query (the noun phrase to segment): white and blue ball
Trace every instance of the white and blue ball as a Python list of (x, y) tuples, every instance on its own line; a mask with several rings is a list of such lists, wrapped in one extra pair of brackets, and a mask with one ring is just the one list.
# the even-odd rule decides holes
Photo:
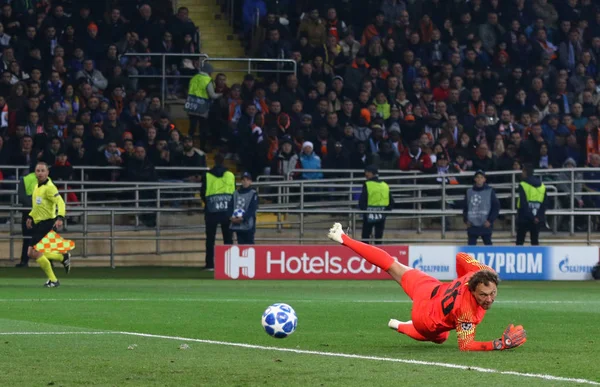
[(292, 307), (283, 303), (277, 303), (268, 307), (262, 315), (262, 325), (266, 333), (271, 336), (277, 338), (284, 338), (292, 334), (295, 330), (297, 326), (297, 318), (296, 313)]
[(245, 212), (243, 209), (238, 209), (240, 208), (236, 209), (235, 209), (232, 215), (233, 218), (242, 218), (244, 216)]

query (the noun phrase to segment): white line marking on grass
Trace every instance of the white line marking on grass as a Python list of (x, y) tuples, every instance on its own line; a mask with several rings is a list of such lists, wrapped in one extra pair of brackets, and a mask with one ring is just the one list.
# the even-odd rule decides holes
[(562, 377), (545, 374), (523, 373), (515, 371), (505, 371), (487, 368), (448, 363), (433, 362), (409, 359), (393, 358), (351, 354), (305, 350), (257, 345), (201, 339), (143, 333), (120, 331), (82, 331), (80, 332), (74, 331), (72, 332), (0, 332), (2, 336), (21, 335), (105, 335), (111, 334), (182, 341), (242, 348), (310, 355), (377, 361), (437, 367), (504, 375), (532, 378), (561, 382), (569, 382), (600, 386), (600, 382), (579, 378), (572, 378)]
[[(39, 302), (200, 302), (264, 302), (269, 303), (274, 301), (272, 299), (226, 298), (125, 298), (37, 298), (25, 299), (21, 298), (19, 299), (0, 299), (0, 303)], [(368, 300), (362, 300), (358, 299), (350, 300), (325, 298), (323, 299), (286, 299), (285, 301), (289, 303), (299, 303), (303, 302), (308, 303), (328, 302), (349, 303), (412, 303), (412, 300), (385, 300), (380, 299)], [(503, 304), (562, 304), (585, 305), (600, 304), (599, 300), (498, 300), (494, 303)]]
[(193, 342), (208, 344), (252, 349), (267, 350), (300, 354), (357, 359), (419, 365), (423, 365), (454, 369), (474, 371), (480, 372), (541, 379), (554, 381), (580, 383), (581, 384), (600, 385), (600, 383), (588, 379), (562, 377), (544, 374), (524, 373), (513, 371), (505, 371), (487, 368), (478, 367), (455, 364), (406, 359), (350, 354), (318, 351), (304, 350), (239, 343), (189, 338), (141, 333), (121, 331), (120, 334), (134, 336)]
[(115, 334), (115, 332), (101, 331), (96, 332), (84, 331), (71, 331), (65, 332), (60, 331), (56, 332), (0, 332), (0, 335), (6, 336), (17, 335), (94, 335), (111, 334)]

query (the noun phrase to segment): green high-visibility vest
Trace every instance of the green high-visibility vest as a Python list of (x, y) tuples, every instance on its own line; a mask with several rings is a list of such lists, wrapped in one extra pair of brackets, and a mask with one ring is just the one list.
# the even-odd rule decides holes
[(211, 213), (220, 212), (226, 212), (232, 210), (230, 205), (235, 191), (235, 175), (227, 170), (221, 177), (217, 177), (210, 173), (206, 173), (206, 195), (205, 193), (207, 207), (207, 211)]
[(209, 100), (209, 96), (207, 90), (207, 86), (212, 82), (212, 78), (205, 74), (198, 74), (193, 77), (191, 81), (190, 81), (188, 94)]
[(224, 173), (222, 177), (217, 177), (210, 173), (206, 173), (206, 197), (219, 194), (228, 194), (232, 195), (235, 191), (235, 177), (233, 173), (228, 171)]
[(24, 183), (25, 188), (27, 196), (32, 196), (34, 190), (38, 182), (35, 173), (32, 172), (27, 175), (23, 177)]
[(366, 181), (367, 195), (367, 207), (387, 207), (389, 204), (389, 187), (387, 183), (380, 181)]
[[(543, 203), (546, 191), (546, 186), (542, 183), (539, 187), (535, 187), (525, 182), (521, 182), (520, 185), (523, 189), (528, 203), (533, 204), (537, 204), (539, 208), (539, 204)], [(520, 208), (520, 198), (518, 198), (517, 204), (517, 208)]]

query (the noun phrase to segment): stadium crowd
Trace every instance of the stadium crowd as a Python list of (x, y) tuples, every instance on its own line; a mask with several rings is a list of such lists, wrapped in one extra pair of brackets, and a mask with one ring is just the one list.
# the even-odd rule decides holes
[[(287, 175), (292, 168), (321, 169), (363, 168), (374, 163), (379, 169), (417, 170), (433, 174), (466, 171), (489, 171), (519, 169), (525, 163), (541, 168), (600, 166), (600, 85), (600, 5), (592, 0), (488, 0), (454, 1), (432, 0), (334, 1), (326, 5), (315, 1), (293, 2), (289, 1), (245, 0), (242, 19), (247, 36), (251, 36), (250, 52), (265, 58), (291, 58), (298, 63), (298, 74), (285, 77), (279, 83), (272, 75), (264, 74), (266, 82), (258, 83), (251, 74), (239, 85), (226, 88), (220, 106), (226, 106), (229, 116), (216, 109), (215, 117), (226, 117), (239, 143), (252, 145), (237, 149), (245, 165), (252, 165), (253, 175), (266, 173)], [(600, 174), (590, 171), (584, 189), (595, 192), (600, 188)], [(293, 178), (318, 179), (325, 177), (322, 172), (297, 173)], [(258, 29), (252, 25), (256, 12), (260, 13), (262, 24)], [(588, 196), (589, 205), (597, 206), (598, 197)], [(578, 197), (576, 204), (583, 207), (585, 201)]]
[[(122, 170), (90, 172), (87, 177), (93, 180), (120, 180), (197, 179), (197, 173), (183, 171), (167, 174), (155, 170), (154, 166), (205, 166), (204, 154), (193, 147), (192, 139), (185, 137), (175, 128), (160, 99), (160, 83), (155, 79), (135, 77), (139, 75), (157, 75), (161, 70), (160, 58), (143, 55), (147, 53), (198, 53), (196, 27), (188, 17), (188, 10), (180, 7), (175, 14), (170, 0), (75, 1), (65, 0), (0, 0), (0, 110), (1, 114), (0, 165), (32, 166), (39, 160), (51, 166), (51, 178), (70, 181), (74, 165), (121, 166)], [(169, 62), (167, 71), (171, 74), (195, 74), (193, 57), (187, 57), (177, 62)], [(183, 92), (180, 81), (169, 83), (168, 99), (172, 99)], [(16, 175), (13, 169), (2, 169), (4, 179)]]
[[(30, 165), (39, 159), (51, 165), (51, 177), (68, 181), (74, 165), (122, 166), (122, 170), (89, 173), (93, 180), (198, 180), (198, 173), (183, 171), (156, 173), (155, 166), (204, 166), (207, 147), (216, 148), (238, 160), (255, 177), (262, 174), (287, 175), (292, 168), (317, 169), (363, 168), (374, 164), (380, 169), (416, 170), (433, 174), (461, 171), (519, 169), (524, 162), (539, 168), (586, 166), (600, 167), (600, 85), (600, 6), (593, 0), (426, 0), (373, 0), (356, 2), (333, 0), (329, 5), (311, 0), (246, 0), (238, 3), (240, 23), (248, 42), (248, 54), (265, 58), (290, 58), (298, 63), (298, 74), (278, 75), (268, 71), (282, 67), (265, 66), (259, 74), (246, 76), (242, 84), (228, 85), (225, 74), (213, 74), (215, 99), (208, 118), (200, 128), (200, 149), (194, 148), (194, 138), (182, 135), (162, 107), (159, 78), (136, 78), (160, 74), (160, 59), (144, 53), (199, 53), (195, 27), (186, 8), (173, 9), (170, 0), (73, 1), (67, 0), (1, 0), (0, 17), (0, 110), (1, 114), (0, 165)], [(167, 74), (196, 75), (199, 62), (192, 57), (167, 60)], [(166, 98), (186, 97), (186, 80), (169, 80)], [(585, 190), (600, 191), (600, 172), (586, 172)], [(321, 179), (324, 173), (305, 171), (291, 176), (298, 179)], [(257, 9), (262, 23), (257, 29), (252, 23)]]

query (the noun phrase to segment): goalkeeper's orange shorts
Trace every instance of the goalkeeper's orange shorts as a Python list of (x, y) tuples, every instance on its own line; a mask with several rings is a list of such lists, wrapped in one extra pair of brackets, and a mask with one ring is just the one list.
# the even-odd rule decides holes
[(414, 301), (416, 302), (430, 299), (434, 289), (442, 283), (440, 281), (432, 277), (417, 269), (413, 269), (408, 271), (402, 276), (401, 285), (406, 294)]

